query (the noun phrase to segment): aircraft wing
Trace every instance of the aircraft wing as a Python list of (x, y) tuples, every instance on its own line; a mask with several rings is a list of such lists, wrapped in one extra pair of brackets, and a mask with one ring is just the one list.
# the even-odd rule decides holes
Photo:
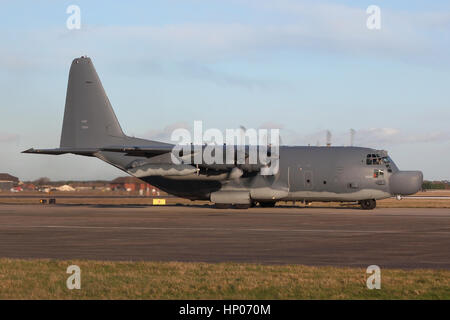
[(99, 151), (125, 153), (125, 155), (130, 156), (151, 157), (171, 152), (173, 148), (173, 145), (160, 145), (156, 146), (125, 146), (127, 147), (121, 146), (115, 146), (100, 148)]
[(79, 155), (90, 156), (94, 156), (95, 153), (103, 151), (106, 152), (113, 152), (124, 153), (128, 156), (138, 156), (151, 157), (162, 154), (171, 152), (173, 147), (174, 146), (168, 145), (164, 145), (160, 146), (141, 146), (130, 147), (120, 146), (113, 146), (101, 148), (65, 148), (43, 149), (37, 149), (31, 148), (22, 152), (23, 153), (39, 154), (56, 155), (67, 154), (69, 153)]
[[(168, 144), (160, 144), (162, 145), (146, 146), (112, 146), (97, 148), (65, 148), (43, 149), (35, 149), (33, 148), (23, 151), (23, 153), (28, 153), (54, 155), (69, 154), (67, 153), (86, 156), (95, 156), (95, 153), (102, 152), (114, 152), (121, 153), (127, 156), (144, 157), (150, 158), (156, 156), (172, 152), (174, 145)], [(263, 164), (248, 164), (244, 159), (244, 163), (240, 164), (237, 163), (237, 158), (231, 163), (224, 162), (223, 164), (208, 164), (204, 163), (198, 164), (198, 167), (206, 169), (223, 170), (230, 170), (237, 167), (245, 171), (251, 172), (258, 171), (267, 165)], [(181, 150), (181, 157), (195, 156), (196, 151), (192, 145), (188, 153), (183, 155), (183, 150)], [(224, 157), (228, 148), (234, 148), (234, 151), (237, 152), (237, 146), (224, 146), (223, 153)], [(249, 147), (245, 146), (243, 155), (245, 159), (249, 156)], [(270, 155), (270, 148), (268, 152)], [(203, 149), (206, 146), (202, 146)], [(235, 157), (236, 157), (237, 153), (235, 153)]]
[[(163, 154), (172, 152), (174, 145), (166, 144), (168, 145), (144, 146), (112, 146), (101, 148), (98, 151), (111, 152), (116, 152), (123, 153), (127, 156), (147, 157), (148, 158)], [(238, 147), (233, 145), (231, 146), (224, 146), (222, 153), (225, 157), (228, 148), (234, 148), (235, 159), (231, 164), (227, 164), (224, 158), (223, 164), (208, 164), (204, 163), (198, 164), (198, 166), (206, 169), (225, 170), (229, 170), (237, 166), (238, 166), (245, 171), (258, 171), (267, 165), (263, 164), (249, 164), (243, 163), (238, 165), (236, 156)], [(195, 146), (191, 146), (188, 150), (179, 149), (179, 157), (193, 157), (198, 152), (195, 148)], [(245, 146), (243, 150), (243, 155), (244, 159), (248, 158), (250, 150), (248, 146)], [(205, 147), (204, 145), (200, 147), (203, 148), (199, 151), (202, 153)], [(268, 153), (269, 157), (271, 151), (269, 147)]]

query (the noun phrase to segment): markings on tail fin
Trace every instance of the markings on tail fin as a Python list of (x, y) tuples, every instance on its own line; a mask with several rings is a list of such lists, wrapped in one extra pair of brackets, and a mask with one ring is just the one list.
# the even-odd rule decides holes
[(88, 120), (81, 120), (81, 125), (82, 123), (81, 128), (83, 129), (87, 129), (89, 128), (87, 124), (88, 124)]

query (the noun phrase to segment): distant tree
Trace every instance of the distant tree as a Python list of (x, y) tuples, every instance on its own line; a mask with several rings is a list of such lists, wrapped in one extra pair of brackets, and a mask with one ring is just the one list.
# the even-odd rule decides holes
[(422, 187), (422, 189), (445, 189), (445, 184), (439, 181), (424, 181)]
[(42, 177), (38, 179), (33, 182), (36, 185), (47, 185), (51, 182), (50, 178), (46, 177)]

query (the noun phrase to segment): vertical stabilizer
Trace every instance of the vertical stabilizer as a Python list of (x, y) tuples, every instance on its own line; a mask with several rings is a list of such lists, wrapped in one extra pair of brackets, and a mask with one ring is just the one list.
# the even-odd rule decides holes
[(108, 145), (122, 145), (127, 138), (124, 134), (117, 119), (99, 78), (90, 58), (84, 57), (73, 59), (70, 70), (67, 91), (63, 125), (60, 144), (60, 148), (96, 148)]

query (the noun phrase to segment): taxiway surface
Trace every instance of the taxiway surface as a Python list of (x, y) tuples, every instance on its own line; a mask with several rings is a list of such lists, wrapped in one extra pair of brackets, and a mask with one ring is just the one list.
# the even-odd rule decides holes
[(391, 268), (450, 268), (450, 209), (423, 209), (397, 208), (366, 211), (353, 208), (305, 208), (289, 207), (218, 210), (209, 206), (121, 206), (89, 205), (0, 205), (0, 257), (19, 258), (91, 259), (99, 260), (158, 261), (244, 262), (270, 264), (291, 264), (353, 266), (366, 267), (373, 264)]

